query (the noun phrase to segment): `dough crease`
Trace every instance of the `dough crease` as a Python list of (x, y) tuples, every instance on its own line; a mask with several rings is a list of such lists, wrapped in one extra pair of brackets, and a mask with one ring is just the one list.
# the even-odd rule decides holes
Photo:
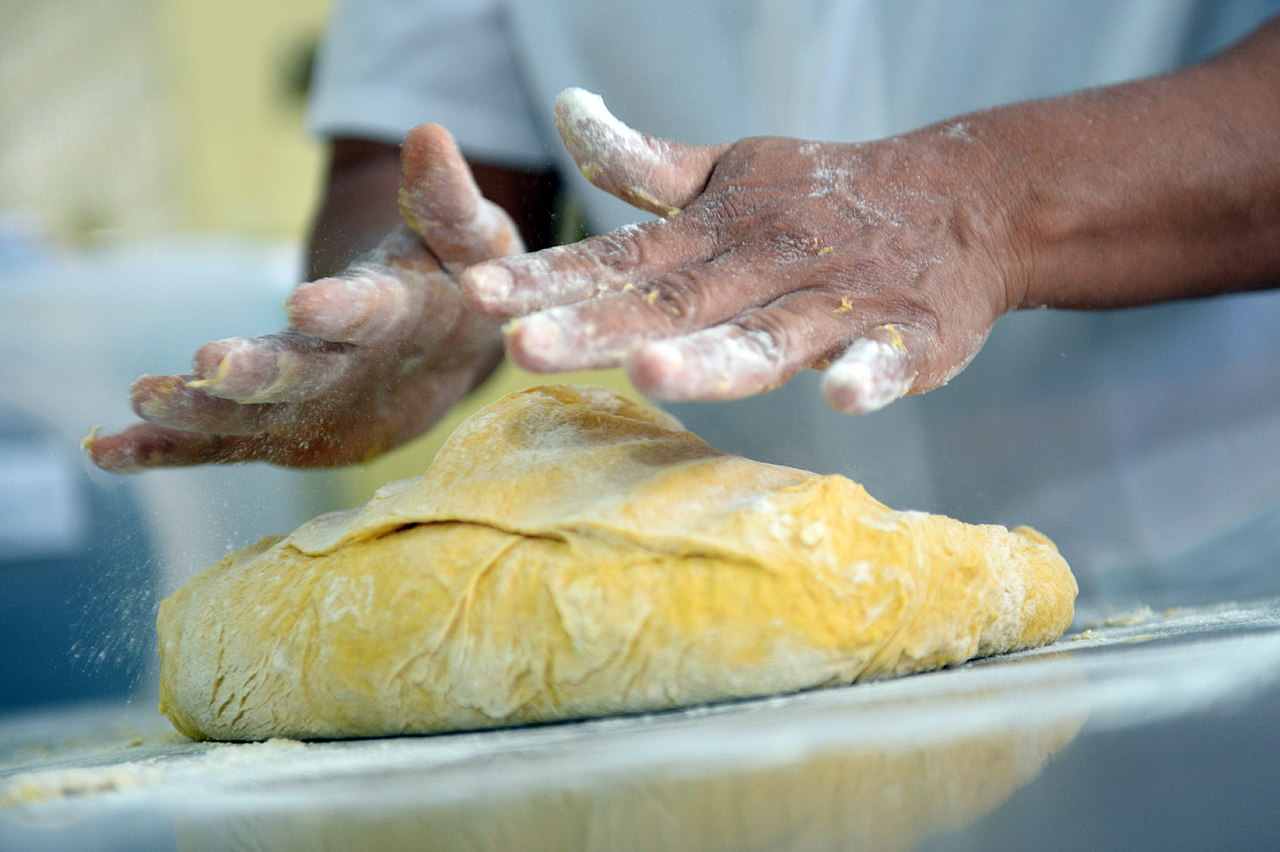
[(969, 525), (940, 516), (890, 510), (848, 479), (763, 464), (712, 449), (666, 414), (596, 387), (544, 386), (509, 395), (471, 417), (454, 432), (424, 476), (387, 485), (360, 509), (321, 516), (285, 537), (270, 537), (221, 559), (161, 604), (161, 710), (188, 737), (234, 740), (382, 736), (525, 724), (661, 709), (826, 686), (925, 670), (1054, 641), (1070, 623), (1077, 583), (1051, 541), (1032, 529)]

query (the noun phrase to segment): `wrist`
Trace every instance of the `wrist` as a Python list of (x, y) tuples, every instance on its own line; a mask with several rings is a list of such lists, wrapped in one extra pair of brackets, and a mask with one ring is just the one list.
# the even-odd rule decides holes
[(938, 214), (948, 239), (958, 251), (963, 264), (961, 279), (968, 289), (985, 288), (991, 322), (1006, 312), (1026, 306), (1032, 278), (1035, 233), (1027, 228), (1029, 200), (1010, 188), (1020, 182), (1016, 160), (1006, 143), (1000, 117), (988, 114), (973, 114), (927, 126), (896, 141), (907, 144), (912, 152), (907, 164), (917, 182), (912, 189), (944, 200)]
[(1011, 309), (1044, 306), (1078, 309), (1123, 307), (1275, 285), (1280, 278), (1280, 259), (1273, 250), (1280, 237), (1280, 74), (1260, 74), (1248, 57), (1230, 53), (1211, 62), (1162, 77), (992, 110), (966, 119), (1001, 169), (993, 188), (999, 246), (1007, 249)]
[(324, 194), (309, 235), (307, 249), (307, 280), (313, 280), (338, 274), (357, 258), (376, 247), (387, 234), (402, 221), (397, 200), (400, 174), (398, 146), (355, 139), (336, 139), (331, 150), (331, 162)]

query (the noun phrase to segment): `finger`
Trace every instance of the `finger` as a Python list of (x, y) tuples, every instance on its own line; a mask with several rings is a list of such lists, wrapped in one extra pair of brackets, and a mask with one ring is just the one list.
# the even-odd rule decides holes
[(803, 369), (818, 360), (848, 331), (847, 320), (832, 307), (833, 297), (815, 290), (797, 290), (767, 305), (746, 311), (728, 322), (678, 337), (642, 343), (628, 352), (625, 369), (639, 392), (663, 400), (724, 400), (744, 397), (777, 388)]
[(966, 328), (958, 323), (940, 329), (936, 320), (922, 323), (917, 321), (884, 324), (870, 330), (853, 342), (831, 366), (823, 383), (823, 395), (834, 409), (848, 413), (865, 413), (876, 410), (904, 395), (922, 393), (944, 385), (967, 366), (984, 344), (994, 319), (987, 319), (985, 325)]
[(872, 329), (851, 344), (843, 354), (831, 365), (822, 381), (822, 391), (825, 399), (832, 408), (843, 413), (862, 414), (878, 410), (909, 392), (919, 372), (913, 367), (912, 348), (908, 346), (903, 332), (908, 330), (889, 323)]
[(568, 150), (585, 177), (597, 186), (637, 207), (665, 217), (677, 214), (704, 189), (719, 158), (730, 145), (691, 145), (658, 138), (637, 132), (616, 119), (608, 110), (600, 97), (577, 87), (562, 91), (555, 101), (554, 116), (557, 128)]
[(232, 338), (208, 343), (197, 352), (193, 360), (194, 377), (185, 387), (199, 389), (211, 396), (243, 403), (305, 402), (322, 395), (340, 385), (348, 372), (352, 358), (351, 344), (326, 342), (293, 331), (254, 338)]
[[(513, 320), (503, 327), (505, 348), (508, 355), (517, 366), (534, 373), (552, 373), (583, 369), (604, 369), (620, 365), (625, 354), (623, 350), (610, 348), (601, 341), (590, 339), (594, 330), (590, 326), (584, 327), (575, 321), (573, 308), (552, 308), (530, 316)], [(610, 299), (614, 312), (614, 319), (624, 322), (638, 314), (638, 309), (628, 298)]]
[(401, 181), (399, 195), (400, 208), (406, 220), (441, 261), (467, 266), (485, 260), (522, 253), (524, 249), (518, 230), (508, 214), (499, 206), (483, 198), (465, 160), (449, 132), (437, 124), (426, 124), (411, 129), (401, 147)]
[(169, 376), (147, 375), (135, 381), (129, 393), (134, 412), (143, 420), (178, 430), (228, 435), (250, 435), (261, 431), (264, 419), (271, 406), (258, 404), (243, 404), (210, 396), (198, 388), (189, 386), (192, 376)]
[(441, 327), (448, 327), (456, 318), (458, 308), (453, 284), (447, 280), (436, 259), (429, 254), (418, 235), (405, 225), (393, 232), (372, 252), (355, 263), (341, 275), (300, 285), (293, 290), (286, 302), (290, 326), (304, 334), (332, 342), (367, 344), (398, 333), (416, 332), (425, 312)]
[[(460, 274), (458, 282), (471, 309), (492, 316), (517, 316), (594, 296), (597, 292), (621, 289), (687, 265), (711, 260), (715, 251), (714, 235), (697, 224), (678, 220), (629, 226), (570, 246), (473, 266)], [(583, 172), (594, 184), (641, 208), (665, 216), (673, 215), (703, 191), (719, 157), (730, 147), (687, 145), (638, 133), (615, 119), (604, 107), (601, 98), (579, 89), (568, 89), (556, 99), (556, 123), (572, 156)]]
[(517, 257), (492, 261), (468, 268), (458, 275), (458, 284), (470, 309), (489, 316), (520, 316), (546, 308), (570, 304), (604, 294), (621, 292), (654, 278), (694, 264), (707, 262), (717, 254), (713, 236), (696, 223), (678, 220), (635, 224), (575, 243)]
[(553, 308), (513, 321), (506, 327), (506, 349), (515, 362), (529, 371), (541, 373), (617, 366), (627, 351), (640, 342), (689, 333), (730, 319), (753, 301), (769, 303), (788, 283), (786, 276), (773, 274), (758, 262), (741, 261), (732, 253), (709, 264), (697, 264), (634, 286), (627, 283), (617, 295), (597, 294), (598, 298), (585, 300), (573, 305)]
[(153, 468), (245, 461), (254, 460), (251, 449), (255, 444), (248, 439), (177, 430), (149, 423), (142, 423), (113, 434), (98, 435), (96, 429), (80, 443), (92, 462), (101, 469), (115, 473), (131, 473)]

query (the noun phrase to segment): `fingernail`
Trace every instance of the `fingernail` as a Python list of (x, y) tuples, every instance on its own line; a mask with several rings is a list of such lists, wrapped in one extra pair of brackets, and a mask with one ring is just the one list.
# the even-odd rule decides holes
[(659, 341), (644, 344), (633, 353), (630, 370), (633, 381), (645, 392), (663, 399), (672, 392), (672, 381), (677, 379), (683, 371), (685, 360), (684, 355), (680, 348), (667, 342)]
[(513, 278), (510, 272), (502, 267), (486, 265), (476, 265), (468, 268), (461, 273), (458, 280), (460, 286), (467, 290), (474, 301), (483, 305), (500, 305), (509, 300), (513, 287)]
[(271, 387), (281, 376), (283, 366), (280, 360), (281, 352), (246, 338), (231, 338), (207, 344), (199, 350), (193, 363), (196, 377), (186, 382), (186, 388), (203, 390), (210, 395), (243, 402), (256, 401), (255, 396)]
[(79, 445), (83, 451), (92, 455), (91, 450), (93, 444), (96, 439), (98, 434), (101, 429), (101, 425), (95, 424), (91, 428), (88, 434), (81, 440)]
[(646, 346), (646, 354), (656, 370), (666, 376), (670, 376), (679, 372), (684, 364), (684, 354), (678, 346), (665, 342), (656, 342)]
[(550, 366), (559, 356), (563, 345), (564, 335), (560, 324), (541, 314), (533, 314), (507, 324), (504, 329), (509, 345), (514, 344), (530, 361)]
[(195, 378), (186, 383), (188, 387), (202, 387), (217, 383), (224, 378), (229, 365), (228, 360), (241, 340), (237, 338), (230, 338), (206, 343), (196, 353), (192, 360), (192, 367)]
[(184, 401), (181, 391), (185, 388), (184, 379), (178, 376), (148, 377), (144, 376), (135, 382), (130, 394), (131, 401), (135, 412), (144, 419), (154, 420), (167, 414), (172, 408), (180, 407)]

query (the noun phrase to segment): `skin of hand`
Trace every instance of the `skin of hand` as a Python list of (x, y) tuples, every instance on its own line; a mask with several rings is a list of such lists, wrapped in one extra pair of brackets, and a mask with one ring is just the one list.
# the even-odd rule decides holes
[[(523, 242), (512, 219), (498, 206), (483, 198), (451, 136), (438, 125), (422, 125), (409, 133), (400, 150), (399, 207), (404, 220), (377, 247), (337, 275), (298, 285), (287, 299), (289, 329), (259, 338), (236, 338), (208, 343), (195, 354), (191, 375), (140, 377), (130, 395), (136, 413), (145, 421), (112, 435), (91, 435), (84, 443), (91, 460), (104, 469), (121, 472), (164, 466), (261, 460), (292, 466), (331, 466), (363, 461), (413, 438), (438, 420), (457, 400), (490, 373), (501, 357), (498, 321), (471, 313), (463, 306), (454, 279), (456, 271), (474, 262), (523, 252)], [(372, 184), (386, 184), (385, 168), (374, 167)], [(368, 240), (368, 224), (346, 243)]]
[(637, 133), (612, 117), (595, 95), (568, 89), (556, 102), (556, 125), (583, 174), (600, 188), (662, 217), (564, 247), (472, 266), (458, 277), (466, 301), (477, 313), (514, 318), (505, 328), (507, 352), (526, 370), (545, 372), (624, 365), (639, 391), (668, 400), (736, 398), (775, 388), (807, 366), (827, 369), (822, 392), (835, 409), (858, 414), (943, 384), (976, 354), (995, 320), (1007, 311), (1028, 307), (1107, 308), (1274, 286), (1280, 279), (1280, 22), (1273, 22), (1211, 61), (1164, 77), (973, 114), (886, 140), (854, 145), (760, 137), (718, 146), (690, 146)]

